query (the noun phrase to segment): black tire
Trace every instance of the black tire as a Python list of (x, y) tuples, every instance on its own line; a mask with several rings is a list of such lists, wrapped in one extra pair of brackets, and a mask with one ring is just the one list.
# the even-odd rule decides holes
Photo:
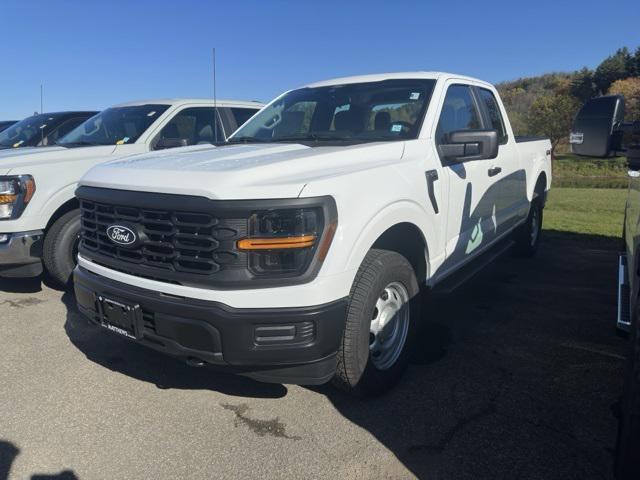
[(638, 458), (640, 451), (640, 307), (638, 307), (630, 335), (627, 361), (625, 371), (624, 389), (619, 408), (619, 418), (617, 442), (615, 454), (615, 477), (619, 480), (640, 479), (640, 462)]
[(514, 233), (515, 247), (515, 252), (517, 256), (524, 257), (534, 257), (537, 251), (542, 234), (543, 211), (541, 198), (537, 195), (532, 201), (527, 219), (524, 224), (518, 227)]
[(77, 248), (80, 232), (80, 210), (76, 209), (66, 213), (56, 220), (46, 233), (44, 241), (43, 252), (43, 258), (45, 269), (53, 281), (60, 287), (67, 287), (70, 282), (73, 270), (77, 262)]
[[(420, 291), (414, 270), (408, 260), (403, 256), (393, 251), (372, 249), (367, 254), (358, 271), (351, 290), (344, 333), (338, 356), (337, 372), (332, 382), (338, 387), (357, 396), (375, 396), (387, 391), (397, 383), (408, 365), (419, 319)], [(376, 304), (390, 285), (403, 286), (409, 298), (403, 309), (408, 309), (408, 320), (399, 313), (393, 317), (399, 326), (407, 324), (404, 343), (397, 342), (396, 357), (392, 364), (382, 369), (377, 367), (370, 352), (370, 327), (376, 311)], [(400, 317), (406, 319), (402, 323)]]

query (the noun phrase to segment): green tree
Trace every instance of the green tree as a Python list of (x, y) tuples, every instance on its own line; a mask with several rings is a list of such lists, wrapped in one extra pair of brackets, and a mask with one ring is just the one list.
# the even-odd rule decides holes
[(613, 82), (626, 78), (633, 75), (633, 58), (626, 47), (617, 50), (615, 54), (610, 56), (601, 63), (597, 68), (594, 75), (594, 81), (600, 93), (605, 94)]
[(640, 120), (640, 77), (633, 77), (622, 80), (618, 80), (612, 84), (608, 92), (610, 94), (619, 94), (624, 96), (625, 100), (625, 115), (626, 119), (631, 121), (636, 120)]
[(633, 75), (636, 76), (640, 76), (640, 45), (636, 50), (633, 59), (634, 70)]
[(568, 137), (574, 117), (580, 103), (572, 96), (565, 94), (545, 94), (535, 99), (532, 105), (528, 117), (528, 124), (533, 134), (543, 135), (551, 139), (552, 146), (552, 150), (555, 151), (559, 143)]
[(594, 82), (594, 72), (585, 67), (576, 73), (570, 84), (570, 94), (572, 95), (582, 102), (585, 102), (593, 97), (597, 94)]

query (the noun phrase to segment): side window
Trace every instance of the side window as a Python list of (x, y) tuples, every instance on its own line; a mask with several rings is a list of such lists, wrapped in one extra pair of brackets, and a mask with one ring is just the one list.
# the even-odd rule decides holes
[(485, 106), (491, 123), (491, 128), (497, 131), (500, 145), (507, 143), (508, 139), (504, 122), (498, 104), (494, 95), (490, 90), (484, 89), (479, 89), (481, 99)]
[(230, 109), (235, 120), (236, 124), (238, 128), (244, 124), (248, 120), (258, 111), (257, 109), (243, 108), (232, 108)]
[(438, 144), (445, 143), (448, 134), (455, 131), (464, 130), (476, 130), (482, 128), (481, 117), (473, 97), (469, 86), (459, 85), (453, 85), (448, 88), (438, 123), (436, 134), (436, 139)]
[(225, 140), (224, 134), (219, 124), (214, 108), (210, 107), (196, 107), (185, 109), (176, 114), (162, 130), (156, 139), (155, 144), (158, 148), (165, 148), (183, 145), (192, 145), (212, 143), (216, 142), (216, 129), (217, 131), (217, 140), (221, 142)]

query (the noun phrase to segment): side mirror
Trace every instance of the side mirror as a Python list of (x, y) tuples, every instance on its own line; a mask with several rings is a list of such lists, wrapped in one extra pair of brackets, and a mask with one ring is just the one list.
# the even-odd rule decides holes
[(174, 148), (179, 147), (188, 146), (189, 144), (188, 140), (184, 138), (161, 138), (157, 143), (155, 147), (156, 150)]
[(438, 147), (440, 155), (449, 161), (455, 163), (474, 160), (492, 159), (497, 156), (499, 147), (498, 140), (498, 135), (496, 130), (462, 130), (453, 132), (447, 135), (446, 143), (440, 144)]
[(571, 151), (578, 155), (594, 157), (608, 157), (613, 151), (621, 149), (622, 132), (616, 130), (615, 126), (623, 122), (625, 110), (624, 99), (620, 94), (595, 98), (586, 102), (575, 117), (570, 136)]

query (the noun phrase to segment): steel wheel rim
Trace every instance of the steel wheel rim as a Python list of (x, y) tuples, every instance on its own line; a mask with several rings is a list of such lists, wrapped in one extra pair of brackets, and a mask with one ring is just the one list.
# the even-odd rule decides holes
[(403, 350), (406, 341), (410, 320), (409, 297), (407, 289), (400, 282), (392, 282), (385, 287), (376, 301), (370, 328), (369, 350), (372, 363), (380, 370), (387, 370), (395, 364)]

